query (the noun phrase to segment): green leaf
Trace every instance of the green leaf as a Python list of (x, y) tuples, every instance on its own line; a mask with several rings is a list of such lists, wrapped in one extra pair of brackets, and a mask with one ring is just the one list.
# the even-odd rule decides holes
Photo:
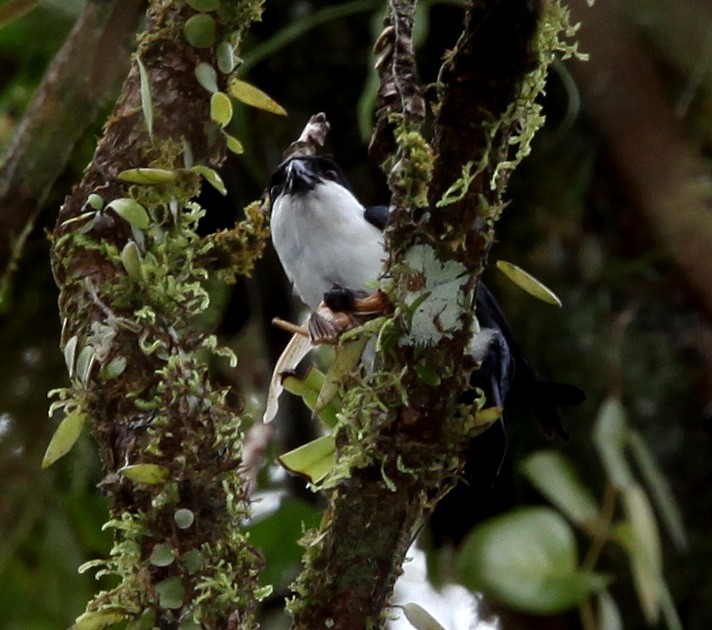
[(156, 168), (134, 168), (121, 171), (117, 176), (119, 180), (131, 183), (142, 184), (158, 184), (171, 183), (176, 181), (178, 176), (177, 172), (173, 170)]
[(172, 576), (165, 579), (154, 586), (155, 590), (159, 597), (159, 603), (161, 607), (168, 609), (177, 609), (182, 607), (185, 590), (178, 576)]
[(163, 567), (171, 565), (175, 560), (175, 552), (171, 545), (164, 543), (158, 543), (154, 546), (149, 558), (149, 563), (155, 566)]
[(137, 63), (139, 71), (141, 104), (149, 138), (153, 143), (153, 129), (154, 115), (150, 81), (144, 65), (140, 57), (137, 57)]
[(194, 522), (195, 518), (194, 512), (189, 509), (183, 508), (178, 508), (174, 513), (174, 520), (177, 526), (181, 529), (187, 529), (191, 527)]
[(441, 624), (426, 610), (416, 603), (408, 602), (402, 606), (404, 614), (409, 623), (417, 630), (445, 630)]
[(64, 347), (63, 352), (65, 362), (70, 379), (74, 376), (75, 365), (76, 361), (76, 352), (78, 341), (78, 337), (74, 335), (68, 339)]
[(189, 171), (199, 174), (221, 194), (226, 196), (227, 190), (223, 181), (219, 174), (215, 170), (203, 165), (197, 165), (190, 168)]
[(45, 469), (69, 452), (79, 437), (83, 428), (86, 418), (84, 411), (77, 407), (68, 412), (58, 426), (49, 443), (40, 466)]
[(310, 483), (315, 484), (322, 480), (332, 469), (334, 465), (335, 441), (333, 436), (328, 435), (320, 437), (282, 455), (278, 459), (283, 466), (291, 472), (307, 479)]
[(656, 624), (659, 617), (661, 600), (662, 566), (662, 550), (655, 516), (647, 496), (641, 487), (634, 483), (623, 489), (623, 503), (628, 529), (623, 528), (623, 536), (624, 546), (628, 552), (635, 585), (641, 607), (649, 624)]
[(82, 384), (86, 384), (87, 383), (95, 361), (96, 354), (94, 348), (91, 346), (85, 346), (78, 354), (77, 356), (75, 369), (77, 377)]
[[(282, 382), (284, 389), (293, 394), (301, 397), (307, 407), (313, 411), (316, 405), (317, 399), (326, 378), (324, 374), (315, 368), (311, 367), (308, 371), (306, 375), (302, 378), (291, 375), (285, 377)], [(337, 420), (337, 416), (340, 406), (336, 400), (332, 400), (326, 405), (322, 409), (316, 416), (328, 427), (333, 428), (336, 424)]]
[(594, 497), (580, 479), (576, 470), (567, 458), (555, 451), (539, 451), (525, 459), (521, 466), (523, 472), (531, 484), (543, 495), (573, 521), (578, 524), (594, 521), (598, 516), (599, 510)]
[(233, 114), (232, 102), (229, 96), (223, 92), (217, 91), (212, 94), (210, 102), (210, 111), (211, 119), (222, 127), (224, 127), (231, 121)]
[(99, 195), (95, 193), (90, 193), (87, 199), (87, 203), (95, 210), (100, 210), (104, 207), (104, 202), (103, 198)]
[(226, 145), (229, 151), (235, 154), (240, 154), (244, 153), (244, 148), (241, 142), (235, 137), (225, 133), (226, 141)]
[(133, 280), (138, 281), (142, 279), (141, 256), (138, 246), (133, 240), (128, 240), (121, 252), (120, 256), (122, 264), (129, 277)]
[(149, 484), (162, 484), (169, 480), (169, 470), (163, 466), (155, 464), (135, 464), (123, 467), (117, 471), (127, 478), (135, 482)]
[(86, 612), (76, 618), (75, 622), (71, 630), (103, 630), (111, 627), (125, 619), (125, 614), (119, 611), (103, 610), (101, 611), (92, 611)]
[(192, 15), (185, 23), (183, 30), (186, 38), (190, 45), (199, 48), (207, 48), (213, 46), (215, 42), (216, 26), (214, 18), (208, 15), (202, 14)]
[(228, 41), (221, 41), (216, 48), (216, 56), (218, 69), (224, 74), (228, 74), (234, 70), (235, 66), (235, 57), (233, 45)]
[(476, 528), (466, 540), (456, 562), (456, 575), (463, 584), (472, 590), (480, 591), (492, 598), (514, 608), (536, 614), (556, 614), (578, 605), (592, 594), (604, 590), (607, 578), (599, 574), (580, 571), (577, 567), (577, 552), (574, 534), (565, 520), (550, 508), (531, 507), (516, 510), (490, 520)]
[(437, 386), (441, 381), (440, 375), (438, 373), (430, 364), (418, 363), (415, 367), (416, 373), (422, 382), (432, 387)]
[(561, 307), (562, 303), (558, 296), (554, 292), (533, 276), (521, 268), (507, 261), (502, 260), (498, 260), (495, 265), (504, 275), (520, 288), (531, 295), (547, 303)]
[(335, 359), (328, 372), (318, 396), (314, 407), (314, 411), (317, 415), (325, 408), (328, 403), (334, 399), (338, 392), (339, 387), (345, 377), (355, 371), (360, 362), (364, 350), (370, 338), (366, 335), (346, 341), (342, 340), (336, 348)]
[(126, 357), (118, 355), (106, 364), (102, 366), (100, 374), (103, 379), (107, 381), (120, 376), (125, 370), (127, 363)]
[(285, 109), (264, 92), (247, 82), (232, 78), (229, 83), (230, 94), (236, 99), (250, 106), (276, 114), (286, 116), (287, 113)]
[(190, 549), (182, 554), (180, 558), (181, 563), (185, 566), (188, 572), (192, 574), (202, 569), (205, 565), (205, 559), (201, 551), (197, 549)]
[(136, 227), (142, 229), (147, 229), (150, 225), (150, 219), (147, 210), (140, 204), (132, 198), (118, 198), (111, 201), (107, 206), (115, 212), (120, 217)]
[(625, 446), (628, 433), (626, 415), (625, 410), (618, 399), (611, 397), (604, 401), (600, 409), (594, 426), (593, 435), (594, 442), (610, 479), (614, 486), (621, 489), (633, 482), (633, 475), (625, 456)]
[(201, 86), (205, 88), (208, 92), (213, 93), (218, 91), (217, 78), (217, 73), (214, 67), (205, 62), (201, 62), (196, 65), (195, 72), (196, 78)]
[(629, 429), (628, 434), (628, 443), (641, 474), (649, 489), (651, 496), (674, 543), (680, 549), (684, 549), (687, 544), (686, 533), (680, 510), (671, 491), (668, 481), (660, 469), (648, 446), (638, 432)]

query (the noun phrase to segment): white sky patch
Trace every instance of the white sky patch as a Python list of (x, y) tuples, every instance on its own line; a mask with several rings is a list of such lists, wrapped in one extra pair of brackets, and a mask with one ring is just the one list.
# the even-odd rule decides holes
[(412, 246), (406, 253), (405, 262), (411, 269), (415, 279), (422, 277), (425, 285), (406, 294), (405, 302), (408, 307), (414, 307), (410, 323), (410, 333), (400, 340), (400, 345), (409, 345), (432, 346), (438, 343), (453, 330), (458, 327), (459, 319), (468, 310), (460, 290), (467, 281), (467, 269), (462, 263), (455, 261), (440, 261), (435, 250), (427, 245), (421, 244)]
[[(434, 589), (427, 578), (425, 553), (414, 545), (408, 551), (403, 567), (403, 573), (397, 580), (392, 601), (396, 604), (403, 605), (410, 602), (416, 603), (424, 609), (446, 630), (501, 630), (501, 625), (497, 619), (481, 619), (478, 612), (479, 604), (479, 596), (460, 585), (450, 584), (439, 590)], [(402, 610), (394, 606), (389, 611), (391, 619), (386, 625), (387, 630), (413, 630), (413, 627), (405, 617)]]

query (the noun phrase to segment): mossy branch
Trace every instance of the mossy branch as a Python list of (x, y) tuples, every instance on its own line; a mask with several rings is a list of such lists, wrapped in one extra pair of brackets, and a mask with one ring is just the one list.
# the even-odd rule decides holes
[(225, 237), (203, 240), (196, 234), (197, 223), (205, 211), (194, 202), (203, 177), (220, 188), (221, 182), (212, 169), (224, 159), (227, 138), (211, 110), (211, 94), (226, 86), (230, 70), (215, 50), (238, 48), (246, 28), (261, 15), (261, 0), (208, 3), (202, 14), (184, 2), (151, 1), (146, 32), (141, 37), (132, 68), (84, 178), (62, 205), (53, 237), (52, 266), (59, 289), (65, 354), (70, 371), (71, 387), (61, 391), (54, 407), (90, 424), (104, 463), (103, 489), (109, 494), (115, 543), (111, 558), (90, 564), (119, 577), (119, 585), (95, 597), (80, 620), (86, 627), (99, 628), (127, 619), (148, 627), (194, 628), (255, 627), (254, 609), (265, 591), (256, 584), (262, 557), (249, 546), (238, 525), (248, 512), (246, 481), (241, 478), (241, 418), (225, 403), (226, 392), (210, 383), (203, 356), (217, 350), (214, 337), (195, 328), (195, 317), (207, 307), (208, 297), (203, 287), (210, 250), (224, 248), (232, 273), (249, 272), (265, 235), (260, 224), (238, 230), (235, 244)]
[(294, 586), (298, 597), (290, 604), (295, 628), (379, 628), (394, 583), (417, 524), (457, 476), (474, 428), (456, 402), (470, 371), (465, 352), (471, 333), (473, 295), (494, 236), (493, 226), (502, 208), (509, 173), (528, 151), (528, 142), (543, 120), (535, 103), (560, 32), (567, 27), (566, 14), (557, 0), (497, 0), (467, 3), (462, 36), (443, 64), (437, 88), (434, 137), (430, 144), (420, 132), (426, 109), (412, 47), (414, 0), (389, 0), (383, 32), (375, 44), (380, 82), (378, 119), (370, 148), (371, 156), (383, 166), (391, 189), (391, 214), (386, 234), (391, 282), (387, 288), (396, 311), (379, 335), (382, 352), (375, 372), (350, 385), (337, 440), (340, 474), (327, 479), (333, 493), (319, 531), (307, 539), (306, 568)]

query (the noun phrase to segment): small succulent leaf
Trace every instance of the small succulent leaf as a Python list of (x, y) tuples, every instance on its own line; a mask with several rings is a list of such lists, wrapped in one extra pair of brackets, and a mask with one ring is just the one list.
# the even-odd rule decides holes
[(402, 606), (403, 612), (409, 623), (417, 630), (445, 630), (443, 626), (426, 610), (418, 604), (413, 602), (408, 602)]
[(116, 378), (124, 372), (127, 365), (127, 359), (123, 356), (116, 356), (107, 363), (102, 366), (100, 374), (102, 378), (106, 381)]
[(479, 591), (492, 598), (514, 608), (536, 614), (555, 614), (576, 606), (593, 594), (605, 588), (607, 580), (605, 576), (579, 570), (577, 566), (577, 553), (575, 537), (568, 523), (556, 512), (547, 508), (522, 508), (494, 518), (475, 528), (466, 540), (456, 561), (456, 574), (460, 582), (472, 590)]
[(149, 563), (155, 566), (163, 567), (171, 565), (175, 560), (176, 557), (175, 552), (171, 545), (164, 543), (156, 543), (149, 557)]
[(192, 172), (199, 174), (223, 196), (227, 194), (227, 190), (222, 179), (216, 171), (204, 165), (196, 165), (188, 169)]
[(155, 464), (135, 464), (123, 467), (118, 471), (125, 477), (135, 482), (149, 484), (162, 484), (169, 480), (169, 470), (163, 466)]
[(575, 523), (580, 524), (593, 521), (597, 518), (599, 511), (595, 498), (581, 480), (576, 470), (568, 459), (560, 453), (550, 450), (536, 453), (526, 458), (522, 464), (521, 468), (529, 481), (536, 489)]
[(216, 28), (216, 23), (213, 17), (203, 14), (192, 15), (185, 23), (183, 30), (185, 36), (190, 45), (197, 48), (207, 48), (213, 46), (215, 42)]
[(150, 81), (145, 67), (140, 57), (136, 57), (139, 71), (141, 105), (149, 138), (153, 143), (153, 131), (154, 115)]
[(87, 203), (95, 210), (100, 210), (104, 207), (104, 202), (103, 198), (99, 195), (95, 193), (88, 194)]
[(125, 619), (125, 614), (119, 611), (102, 610), (100, 611), (88, 611), (76, 618), (71, 630), (103, 630), (111, 627)]
[(224, 74), (229, 74), (235, 69), (235, 57), (233, 45), (227, 41), (220, 42), (216, 48), (217, 67)]
[(187, 529), (191, 527), (195, 520), (195, 515), (193, 511), (189, 509), (185, 508), (178, 508), (174, 513), (174, 520), (177, 526), (181, 529)]
[(561, 307), (562, 303), (560, 299), (554, 292), (533, 276), (515, 264), (502, 260), (498, 260), (495, 265), (505, 276), (521, 289), (533, 296), (549, 304)]
[(134, 226), (141, 229), (147, 229), (150, 225), (150, 219), (147, 210), (139, 203), (133, 199), (129, 198), (117, 198), (110, 202), (106, 207), (113, 210), (116, 214), (129, 223)]
[(129, 240), (125, 245), (120, 255), (122, 264), (129, 278), (135, 281), (139, 281), (142, 279), (141, 260), (141, 255), (137, 244), (133, 240)]
[(90, 345), (85, 347), (77, 354), (76, 365), (76, 376), (83, 385), (87, 383), (95, 361), (96, 353), (93, 347)]
[(195, 72), (196, 78), (201, 86), (205, 88), (208, 92), (213, 93), (219, 90), (217, 82), (217, 72), (213, 66), (205, 62), (201, 62), (196, 65)]
[(233, 109), (232, 102), (229, 96), (223, 92), (218, 91), (211, 94), (210, 107), (210, 111), (211, 119), (222, 127), (227, 126), (231, 120), (233, 115)]
[(229, 83), (229, 88), (231, 96), (247, 105), (279, 115), (286, 116), (287, 114), (286, 110), (273, 99), (264, 92), (248, 82), (233, 78)]
[(634, 478), (625, 455), (625, 448), (628, 432), (625, 408), (618, 399), (611, 397), (604, 401), (600, 409), (594, 426), (593, 435), (594, 442), (610, 480), (616, 488), (621, 489), (632, 483)]
[(235, 154), (240, 154), (244, 153), (244, 148), (242, 144), (238, 139), (233, 136), (229, 134), (225, 133), (226, 147), (227, 145), (228, 150)]
[(278, 459), (282, 465), (289, 471), (303, 477), (313, 484), (317, 483), (327, 476), (334, 466), (335, 441), (333, 436), (327, 435), (318, 438), (282, 455)]
[(118, 179), (125, 182), (139, 184), (162, 184), (175, 182), (178, 176), (176, 171), (168, 169), (140, 167), (136, 168), (126, 169), (118, 174)]
[(81, 408), (76, 407), (67, 412), (55, 431), (46, 449), (41, 465), (44, 470), (69, 452), (78, 439), (80, 435), (86, 420), (86, 416), (84, 412)]
[(667, 479), (659, 467), (649, 447), (644, 440), (640, 433), (631, 429), (628, 433), (628, 445), (642, 477), (648, 488), (652, 499), (671, 538), (678, 549), (684, 549), (687, 545), (687, 537), (680, 509), (674, 497)]

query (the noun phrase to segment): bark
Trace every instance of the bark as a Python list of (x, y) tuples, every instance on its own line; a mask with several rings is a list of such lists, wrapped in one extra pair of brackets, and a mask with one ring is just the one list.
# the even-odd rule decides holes
[[(208, 334), (196, 328), (195, 319), (207, 306), (207, 295), (201, 285), (208, 272), (204, 267), (206, 244), (194, 233), (200, 211), (189, 201), (200, 191), (200, 176), (182, 168), (187, 161), (204, 166), (219, 166), (225, 154), (225, 138), (210, 117), (210, 92), (196, 80), (197, 64), (217, 65), (213, 46), (191, 46), (183, 30), (187, 21), (198, 14), (183, 2), (152, 1), (148, 13), (148, 30), (140, 38), (137, 55), (145, 69), (146, 82), (142, 88), (138, 62), (134, 63), (83, 180), (64, 201), (53, 236), (52, 265), (59, 289), (65, 351), (73, 385), (59, 395), (66, 414), (82, 414), (90, 424), (104, 464), (103, 490), (111, 497), (111, 527), (116, 533), (111, 559), (96, 563), (107, 573), (119, 575), (119, 586), (94, 598), (81, 621), (96, 628), (128, 618), (163, 627), (255, 627), (254, 613), (260, 593), (255, 579), (262, 559), (247, 543), (238, 526), (247, 513), (247, 486), (241, 475), (240, 416), (225, 403), (225, 392), (211, 384), (202, 354), (214, 344)], [(249, 24), (261, 14), (261, 1), (222, 3), (216, 12), (199, 17), (214, 24), (217, 42), (230, 36), (238, 43)], [(246, 272), (254, 258), (250, 237), (228, 245), (224, 233), (219, 241), (236, 261), (234, 271)], [(166, 179), (144, 185), (127, 182), (122, 172), (141, 167), (159, 168)], [(134, 214), (122, 214), (112, 201), (132, 198)], [(217, 72), (218, 86), (225, 87), (226, 77)], [(136, 217), (136, 203), (144, 208)], [(67, 349), (76, 343), (76, 355)]]
[[(543, 55), (534, 45), (541, 15), (540, 3), (514, 0), (468, 3), (462, 36), (443, 66), (436, 109), (435, 137), (431, 148), (419, 131), (425, 115), (425, 103), (414, 59), (411, 34), (414, 2), (393, 0), (388, 5), (385, 27), (375, 46), (380, 80), (378, 120), (370, 148), (371, 156), (382, 164), (392, 189), (391, 216), (386, 233), (395, 315), (392, 329), (382, 331), (383, 371), (351, 385), (338, 438), (340, 469), (350, 469), (345, 478), (331, 480), (335, 486), (319, 532), (309, 536), (305, 570), (296, 583), (297, 599), (291, 603), (295, 628), (335, 627), (348, 629), (379, 627), (394, 584), (418, 523), (456, 477), (472, 426), (457, 413), (456, 399), (464, 388), (468, 367), (463, 350), (469, 339), (472, 320), (471, 299), (493, 236), (491, 224), (500, 211), (507, 174), (491, 182), (496, 169), (509, 155), (514, 128), (528, 122), (512, 113), (512, 103), (534, 98), (536, 89), (525, 95), (524, 86), (531, 71), (544, 71)], [(416, 294), (428, 301), (429, 274), (444, 273), (451, 284), (448, 302), (459, 305), (456, 315), (419, 322), (433, 336), (425, 341), (413, 322), (419, 317), (413, 306)], [(437, 204), (468, 162), (482, 163), (482, 170), (466, 187), (462, 198), (444, 205)], [(416, 251), (428, 258), (420, 268)]]

